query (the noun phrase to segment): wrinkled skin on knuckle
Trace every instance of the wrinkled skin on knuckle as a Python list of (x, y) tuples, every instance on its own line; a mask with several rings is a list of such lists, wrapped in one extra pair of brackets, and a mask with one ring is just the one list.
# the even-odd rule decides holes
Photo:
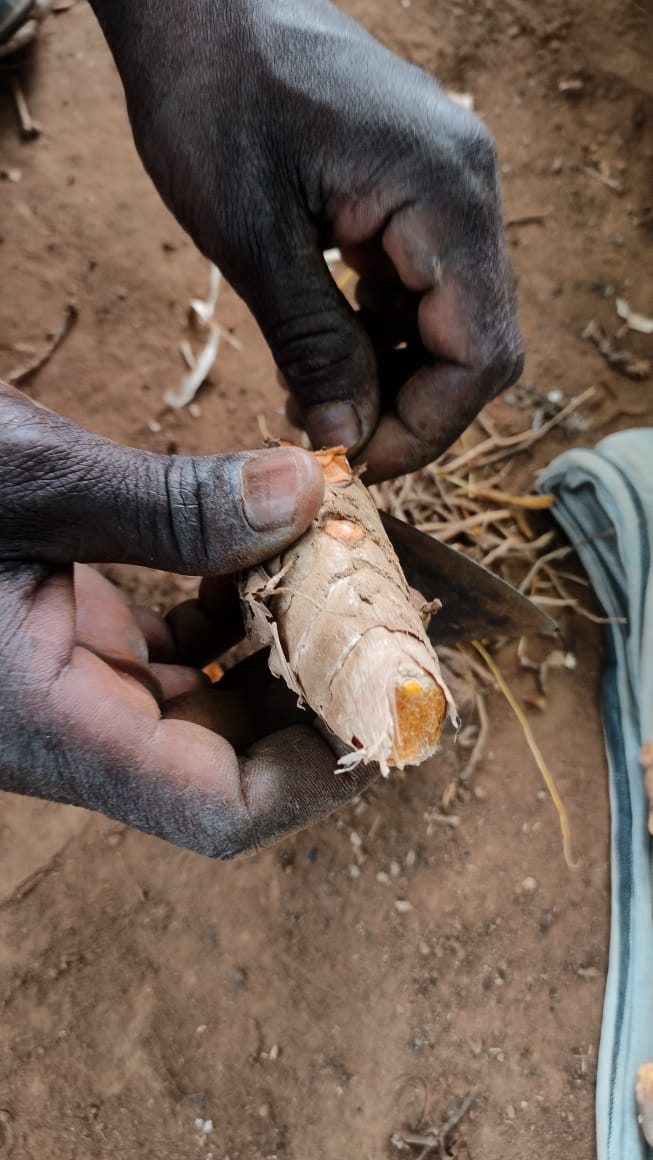
[(352, 366), (358, 366), (360, 376), (369, 372), (367, 354), (350, 329), (343, 328), (339, 317), (324, 300), (324, 295), (316, 294), (315, 304), (298, 299), (296, 314), (287, 314), (272, 325), (263, 327), (266, 339), (276, 354), (279, 368), (291, 389), (301, 387), (299, 400), (308, 395), (312, 404), (338, 397), (339, 372), (342, 367), (344, 382), (344, 394), (352, 379)]
[(208, 575), (224, 574), (238, 571), (247, 564), (252, 536), (242, 512), (241, 481), (242, 457), (237, 455), (193, 457), (171, 456), (167, 463), (165, 474), (167, 509), (161, 505), (156, 508), (157, 518), (167, 523), (167, 527), (160, 526), (161, 537), (165, 539), (170, 531), (176, 545), (180, 571), (186, 571), (184, 561), (193, 560), (193, 570)]

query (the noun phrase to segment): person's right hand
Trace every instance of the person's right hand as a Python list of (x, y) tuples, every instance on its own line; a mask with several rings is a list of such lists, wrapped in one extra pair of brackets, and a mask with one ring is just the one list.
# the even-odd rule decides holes
[[(368, 464), (367, 482), (415, 469), (443, 452), (488, 400), (519, 377), (522, 355), (512, 274), (504, 240), (496, 155), (492, 137), (479, 118), (452, 103), (431, 76), (397, 58), (327, 0), (93, 0), (123, 80), (137, 147), (161, 195), (203, 252), (219, 266), (256, 316), (294, 400), (294, 412), (317, 447), (343, 443)], [(321, 251), (336, 245), (360, 274), (360, 312), (353, 311), (330, 277)]]
[(217, 687), (208, 689), (200, 668), (244, 632), (233, 588), (216, 578), (204, 581), (198, 600), (178, 607), (165, 622), (152, 613), (130, 610), (114, 587), (95, 571), (72, 561), (128, 562), (186, 574), (224, 575), (269, 558), (296, 539), (317, 513), (323, 494), (323, 475), (310, 454), (291, 448), (204, 457), (160, 456), (115, 445), (36, 405), (19, 392), (0, 384), (0, 788), (86, 807), (196, 851), (216, 857), (230, 856), (276, 839), (335, 809), (379, 774), (375, 766), (337, 773), (335, 754), (279, 682), (272, 679), (261, 654), (231, 671)]

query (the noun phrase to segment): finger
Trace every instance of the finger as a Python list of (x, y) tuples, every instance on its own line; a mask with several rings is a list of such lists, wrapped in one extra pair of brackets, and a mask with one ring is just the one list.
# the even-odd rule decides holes
[(165, 717), (196, 722), (225, 737), (240, 752), (266, 735), (295, 724), (311, 724), (314, 718), (313, 713), (299, 706), (297, 695), (289, 690), (283, 682), (273, 677), (268, 666), (269, 649), (263, 649), (228, 670), (217, 684), (207, 689), (174, 698), (165, 707)]
[(174, 638), (170, 628), (166, 621), (149, 607), (138, 605), (130, 605), (130, 613), (143, 634), (147, 645), (149, 661), (167, 664), (175, 663), (177, 657)]
[(150, 663), (150, 670), (160, 684), (162, 701), (166, 703), (172, 699), (181, 695), (188, 695), (204, 689), (210, 686), (210, 680), (199, 669), (189, 666), (181, 665)]
[(315, 235), (286, 239), (278, 232), (256, 251), (256, 269), (241, 270), (237, 281), (267, 340), (277, 364), (300, 410), (302, 423), (315, 448), (343, 444), (354, 451), (367, 440), (375, 426), (378, 413), (376, 363), (371, 343), (354, 311), (333, 281)]
[[(338, 773), (336, 756), (328, 744), (309, 727), (292, 726), (256, 743), (239, 759), (225, 739), (190, 720), (160, 718), (156, 705), (143, 691), (138, 693), (96, 657), (79, 648), (48, 698), (49, 721), (41, 714), (30, 733), (30, 750), (41, 773), (36, 793), (83, 806), (182, 846), (213, 857), (227, 858), (273, 841), (322, 817), (353, 796), (378, 775), (378, 769), (369, 766)], [(67, 721), (65, 744), (52, 746), (52, 737), (59, 735), (62, 718)], [(27, 791), (24, 782), (15, 789)]]
[(334, 811), (373, 783), (379, 776), (378, 766), (362, 764), (352, 770), (338, 770), (335, 764), (335, 757), (329, 745), (307, 726), (296, 726), (272, 735), (250, 747), (247, 757), (240, 759), (241, 782), (258, 845), (268, 844), (295, 830), (303, 828)]
[(416, 203), (394, 215), (383, 234), (382, 245), (390, 257), (404, 286), (421, 296), (417, 312), (419, 331), (424, 348), (438, 360), (469, 369), (482, 376), (487, 389), (500, 390), (509, 374), (517, 372), (521, 349), (515, 294), (515, 283), (505, 245), (498, 188), (490, 181), (486, 198), (475, 197), (472, 206), (466, 206), (464, 197), (450, 212), (450, 220), (445, 226), (425, 204)]
[(251, 712), (251, 704), (240, 694), (216, 687), (180, 695), (171, 699), (165, 706), (164, 712), (167, 720), (177, 720), (192, 723), (218, 735), (225, 740), (238, 752), (244, 752), (253, 741), (257, 740), (255, 723), (256, 715)]
[(222, 654), (241, 640), (244, 634), (244, 626), (238, 594), (235, 584), (225, 576), (205, 579), (200, 586), (198, 598), (178, 605), (168, 613), (166, 620), (175, 643), (176, 656), (184, 664), (202, 667)]
[(395, 215), (384, 232), (383, 244), (406, 288), (421, 295), (416, 317), (423, 350), (422, 362), (397, 390), (393, 414), (384, 417), (361, 456), (368, 465), (367, 482), (414, 470), (433, 460), (453, 442), (490, 398), (519, 377), (523, 363), (523, 352), (516, 311), (513, 281), (498, 220), (486, 221), (487, 231), (476, 237), (477, 226), (471, 221), (458, 248), (440, 238), (423, 207), (412, 206)]
[(124, 447), (84, 431), (72, 423), (36, 405), (11, 387), (0, 387), (0, 496), (2, 515), (2, 551), (5, 559), (31, 558), (50, 563), (83, 562), (125, 562), (190, 574), (225, 574), (273, 556), (299, 536), (315, 515), (323, 498), (324, 478), (312, 456), (297, 448), (279, 448), (236, 455), (195, 457), (161, 456)]
[[(252, 700), (263, 696), (269, 686), (280, 689), (286, 694), (293, 705), (297, 704), (297, 695), (289, 691), (284, 682), (272, 677), (269, 667), (269, 648), (259, 648), (259, 649), (226, 671), (220, 682), (220, 687), (242, 694), (249, 695)], [(268, 727), (258, 735), (271, 731), (272, 727)]]
[(294, 724), (313, 724), (315, 720), (314, 712), (300, 703), (297, 694), (288, 689), (284, 682), (272, 676), (269, 667), (269, 649), (264, 648), (244, 659), (227, 671), (219, 683), (218, 690), (239, 696), (249, 707), (250, 726), (247, 738), (248, 745), (267, 735)]
[(442, 365), (432, 368), (422, 368), (398, 391), (394, 403), (395, 412), (384, 414), (371, 440), (357, 458), (366, 465), (364, 481), (369, 484), (417, 470), (436, 459), (468, 426), (489, 397), (476, 377), (463, 368)]
[(114, 584), (90, 567), (77, 564), (74, 569), (75, 619), (75, 642), (90, 648), (97, 653), (110, 653), (116, 657), (121, 656), (146, 664), (148, 658), (148, 648), (142, 629), (135, 621), (125, 599)]
[(225, 739), (193, 722), (163, 718), (156, 700), (141, 683), (110, 667), (85, 647), (70, 648), (75, 613), (71, 569), (32, 569), (13, 570), (11, 577), (21, 628), (5, 649), (20, 680), (8, 681), (5, 690), (6, 727), (0, 738), (0, 768), (3, 788), (88, 808), (195, 851), (215, 857), (230, 857), (297, 829), (334, 808), (376, 775), (374, 768), (339, 775), (332, 748), (308, 727), (284, 730), (250, 748), (240, 760)]

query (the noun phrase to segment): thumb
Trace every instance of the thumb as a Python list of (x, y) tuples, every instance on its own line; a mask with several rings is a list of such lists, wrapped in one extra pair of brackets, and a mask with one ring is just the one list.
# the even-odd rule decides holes
[(298, 408), (301, 419), (315, 449), (342, 444), (354, 452), (367, 441), (375, 428), (379, 409), (376, 361), (371, 343), (355, 312), (341, 293), (331, 276), (316, 239), (310, 238), (294, 245), (276, 237), (273, 246), (258, 247), (256, 269), (239, 271), (237, 287), (255, 316)]
[(15, 389), (0, 384), (0, 553), (5, 561), (36, 559), (50, 563), (87, 562), (124, 562), (189, 574), (231, 573), (275, 555), (303, 532), (319, 510), (324, 488), (323, 474), (311, 455), (297, 448), (281, 448), (237, 454), (194, 457), (163, 456), (128, 448), (91, 434), (71, 422), (35, 404)]

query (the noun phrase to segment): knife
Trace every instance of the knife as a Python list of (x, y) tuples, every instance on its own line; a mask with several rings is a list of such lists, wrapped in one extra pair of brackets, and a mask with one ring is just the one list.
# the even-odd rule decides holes
[(557, 635), (558, 629), (554, 620), (513, 586), (451, 546), (386, 513), (380, 512), (381, 519), (401, 564), (409, 585), (419, 591), (427, 601), (439, 598), (443, 606), (431, 619), (427, 634), (434, 643), (480, 638), (534, 634)]

